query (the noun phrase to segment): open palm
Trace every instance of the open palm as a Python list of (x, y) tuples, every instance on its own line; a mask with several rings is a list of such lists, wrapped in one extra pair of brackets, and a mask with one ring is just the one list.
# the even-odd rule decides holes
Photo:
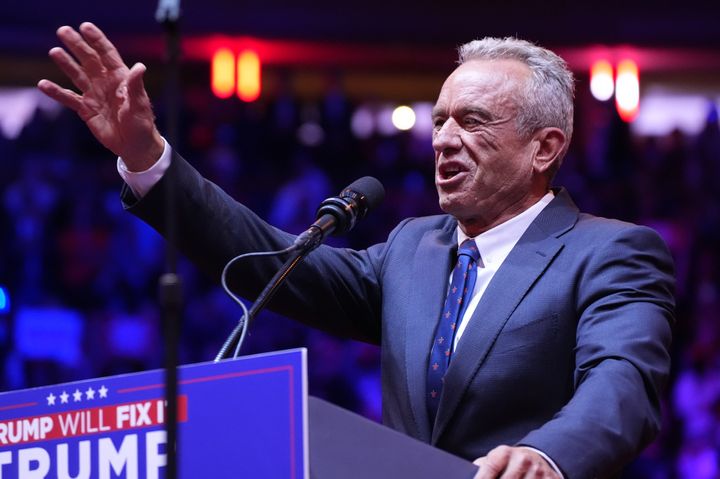
[(62, 87), (48, 80), (41, 80), (37, 86), (42, 92), (76, 112), (102, 144), (124, 160), (130, 170), (140, 171), (150, 166), (162, 151), (163, 142), (155, 126), (151, 103), (143, 85), (144, 65), (137, 63), (130, 69), (126, 66), (115, 47), (95, 25), (85, 22), (80, 27), (79, 32), (68, 26), (59, 27), (57, 35), (73, 56), (62, 48), (56, 47), (50, 50), (49, 56), (69, 78), (81, 94)]

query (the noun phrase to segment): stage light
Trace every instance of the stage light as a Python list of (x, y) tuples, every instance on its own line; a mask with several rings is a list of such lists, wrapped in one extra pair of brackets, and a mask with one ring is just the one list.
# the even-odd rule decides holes
[(411, 130), (413, 135), (414, 136), (421, 139), (430, 139), (432, 134), (433, 126), (432, 115), (433, 103), (429, 102), (416, 102), (411, 105), (412, 110), (415, 112), (416, 121)]
[(8, 290), (4, 286), (0, 286), (0, 314), (10, 312), (10, 299)]
[(235, 57), (231, 50), (227, 49), (219, 49), (213, 55), (211, 63), (211, 87), (212, 91), (217, 97), (225, 99), (233, 95), (235, 88)]
[(403, 105), (395, 108), (392, 114), (392, 122), (395, 127), (399, 130), (404, 131), (411, 129), (415, 123), (416, 119), (416, 115), (412, 108), (408, 106)]
[[(640, 136), (648, 136), (663, 137), (671, 134), (674, 130), (678, 130), (691, 137), (700, 134), (706, 127), (709, 120), (708, 115), (717, 106), (702, 93), (686, 93), (670, 92), (658, 87), (655, 91), (648, 88), (643, 92), (643, 106), (631, 126), (633, 132)], [(720, 107), (719, 101), (717, 107)]]
[(631, 60), (623, 60), (618, 65), (615, 92), (617, 110), (621, 118), (627, 122), (631, 122), (637, 116), (639, 109), (639, 77), (638, 68), (635, 62)]
[(610, 99), (614, 92), (613, 69), (611, 64), (605, 60), (597, 60), (591, 67), (590, 90), (594, 98), (600, 101), (606, 101)]
[(363, 139), (367, 139), (371, 137), (375, 130), (375, 122), (371, 108), (364, 106), (360, 106), (353, 114), (351, 120), (351, 129), (356, 138)]
[(376, 131), (381, 135), (387, 137), (393, 136), (397, 134), (397, 130), (393, 122), (393, 115), (394, 109), (392, 105), (384, 104), (379, 107), (375, 112), (375, 121)]
[(325, 132), (319, 124), (315, 122), (308, 122), (303, 124), (298, 128), (297, 135), (299, 142), (306, 146), (311, 147), (319, 146), (325, 140)]
[(254, 101), (259, 97), (261, 88), (261, 66), (259, 57), (257, 53), (251, 50), (243, 50), (238, 57), (237, 68), (237, 94), (240, 99), (246, 102), (250, 102)]

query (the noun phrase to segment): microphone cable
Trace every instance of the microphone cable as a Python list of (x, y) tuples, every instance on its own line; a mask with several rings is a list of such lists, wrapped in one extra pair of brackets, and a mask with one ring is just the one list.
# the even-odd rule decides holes
[[(228, 337), (215, 358), (215, 362), (228, 358), (230, 349), (235, 345), (232, 358), (237, 358), (249, 325), (253, 318), (269, 301), (286, 278), (305, 256), (320, 245), (329, 234), (335, 235), (345, 233), (353, 228), (357, 220), (364, 218), (367, 213), (381, 202), (385, 194), (382, 184), (375, 178), (366, 176), (355, 181), (343, 190), (338, 196), (329, 198), (323, 201), (318, 209), (316, 221), (305, 231), (297, 236), (293, 244), (282, 250), (263, 252), (252, 252), (239, 255), (231, 259), (224, 267), (221, 276), (221, 283), (225, 292), (243, 309), (243, 315), (235, 328)], [(293, 253), (265, 287), (249, 310), (238, 296), (231, 291), (227, 283), (228, 269), (239, 260), (251, 257), (270, 256), (278, 256), (288, 253)]]
[[(243, 302), (230, 288), (227, 282), (228, 271), (234, 264), (243, 259), (254, 257), (263, 257), (278, 256), (299, 250), (295, 244), (284, 249), (273, 251), (245, 253), (234, 257), (226, 263), (221, 275), (221, 284), (227, 295), (231, 298), (241, 307), (243, 314), (235, 327), (221, 348), (214, 360), (216, 362), (229, 357), (228, 353), (235, 342), (232, 358), (237, 358), (247, 333), (248, 326), (252, 318), (269, 300), (275, 290), (304, 255), (300, 253), (291, 257), (261, 293), (250, 311)], [(287, 269), (289, 263), (291, 267)]]

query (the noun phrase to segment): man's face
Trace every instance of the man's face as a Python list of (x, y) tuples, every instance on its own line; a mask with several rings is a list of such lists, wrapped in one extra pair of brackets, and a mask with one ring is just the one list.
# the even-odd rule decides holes
[(444, 83), (433, 111), (433, 148), (435, 152), (435, 180), (441, 208), (456, 218), (465, 232), (473, 236), (507, 220), (533, 204), (544, 193), (545, 185), (540, 188), (538, 175), (533, 172), (533, 157), (537, 149), (537, 142), (520, 136), (517, 131), (516, 120), (519, 105), (523, 100), (524, 86), (531, 72), (524, 64), (514, 60), (471, 60), (459, 66)]

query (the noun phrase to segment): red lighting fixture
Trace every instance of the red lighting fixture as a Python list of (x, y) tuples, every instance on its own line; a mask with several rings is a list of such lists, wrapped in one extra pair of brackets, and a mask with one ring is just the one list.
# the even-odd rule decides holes
[(259, 55), (254, 50), (244, 50), (239, 54), (237, 64), (237, 95), (242, 101), (249, 102), (255, 101), (259, 97), (261, 88), (261, 67)]
[(600, 101), (606, 101), (613, 97), (614, 87), (613, 68), (609, 61), (605, 60), (598, 60), (592, 64), (591, 68), (590, 85), (591, 92), (594, 98)]
[(235, 57), (232, 51), (226, 48), (221, 48), (213, 54), (211, 62), (211, 88), (213, 93), (219, 98), (225, 99), (231, 97), (235, 90)]
[(623, 60), (618, 64), (615, 88), (616, 107), (619, 114), (622, 119), (627, 122), (633, 121), (637, 115), (639, 110), (639, 73), (637, 65), (633, 60)]

